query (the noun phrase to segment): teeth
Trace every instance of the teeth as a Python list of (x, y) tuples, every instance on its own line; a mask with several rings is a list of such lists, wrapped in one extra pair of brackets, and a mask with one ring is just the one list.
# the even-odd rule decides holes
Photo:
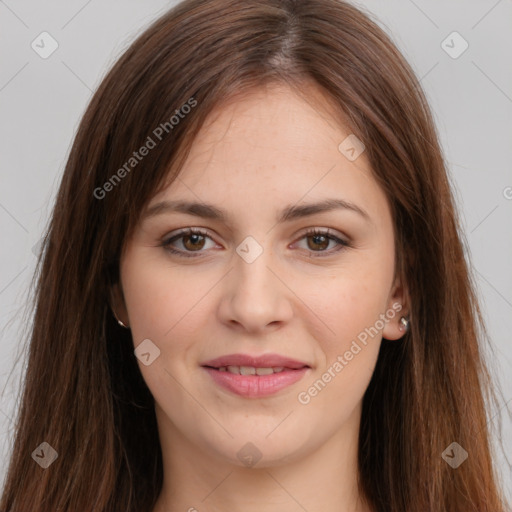
[(272, 368), (258, 368), (255, 370), (257, 375), (269, 375), (274, 373), (276, 371)]
[(284, 370), (284, 367), (257, 368), (245, 366), (229, 366), (217, 368), (220, 372), (229, 372), (233, 374), (246, 375), (260, 375), (258, 376), (268, 375), (281, 372)]

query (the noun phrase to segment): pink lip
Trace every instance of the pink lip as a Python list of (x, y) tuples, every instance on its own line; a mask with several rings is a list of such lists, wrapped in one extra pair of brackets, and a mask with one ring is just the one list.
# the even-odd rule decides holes
[(217, 369), (209, 367), (204, 367), (216, 383), (228, 390), (241, 396), (257, 398), (271, 395), (296, 382), (302, 378), (309, 368), (305, 367), (301, 369), (286, 369), (279, 373), (259, 376), (257, 375), (241, 375), (233, 374), (227, 371), (222, 372)]
[[(275, 354), (267, 354), (259, 356), (252, 356), (241, 354), (226, 355), (206, 362), (202, 365), (216, 383), (228, 390), (240, 396), (256, 398), (272, 395), (300, 380), (310, 368), (308, 364)], [(220, 372), (218, 368), (226, 366), (246, 366), (258, 368), (285, 367), (282, 372), (266, 375), (238, 375), (226, 371)]]

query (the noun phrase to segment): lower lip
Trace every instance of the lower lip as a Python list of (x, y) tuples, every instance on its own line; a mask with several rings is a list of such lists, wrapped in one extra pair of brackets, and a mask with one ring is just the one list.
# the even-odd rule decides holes
[(244, 375), (234, 374), (227, 371), (222, 372), (216, 369), (209, 367), (203, 367), (210, 375), (217, 384), (234, 393), (241, 396), (258, 398), (272, 395), (302, 379), (309, 367), (294, 370), (290, 369), (281, 372), (263, 376), (253, 375)]

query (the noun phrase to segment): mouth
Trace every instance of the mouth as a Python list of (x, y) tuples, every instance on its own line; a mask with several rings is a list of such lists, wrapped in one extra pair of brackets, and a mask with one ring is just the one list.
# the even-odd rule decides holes
[(251, 356), (239, 354), (234, 354), (209, 361), (201, 365), (216, 384), (234, 394), (248, 398), (258, 398), (272, 395), (302, 379), (311, 367), (305, 363), (273, 354), (260, 356)]
[(242, 366), (228, 365), (230, 366), (213, 367), (209, 367), (222, 372), (229, 372), (236, 375), (256, 375), (261, 376), (274, 374), (284, 372), (282, 371), (297, 370), (301, 368), (286, 368), (282, 366), (276, 367), (260, 367)]

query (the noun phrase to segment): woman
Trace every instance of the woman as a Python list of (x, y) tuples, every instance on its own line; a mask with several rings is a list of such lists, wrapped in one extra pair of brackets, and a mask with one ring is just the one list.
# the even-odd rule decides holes
[(457, 218), (436, 131), (424, 95), (409, 66), (382, 30), (358, 9), (337, 0), (278, 1), (186, 0), (160, 18), (134, 42), (102, 82), (81, 122), (60, 187), (41, 263), (26, 383), (1, 511), (168, 511), (187, 510), (462, 511), (505, 511), (494, 474), (484, 404), (493, 391), (479, 348), (480, 315), (462, 249)]

